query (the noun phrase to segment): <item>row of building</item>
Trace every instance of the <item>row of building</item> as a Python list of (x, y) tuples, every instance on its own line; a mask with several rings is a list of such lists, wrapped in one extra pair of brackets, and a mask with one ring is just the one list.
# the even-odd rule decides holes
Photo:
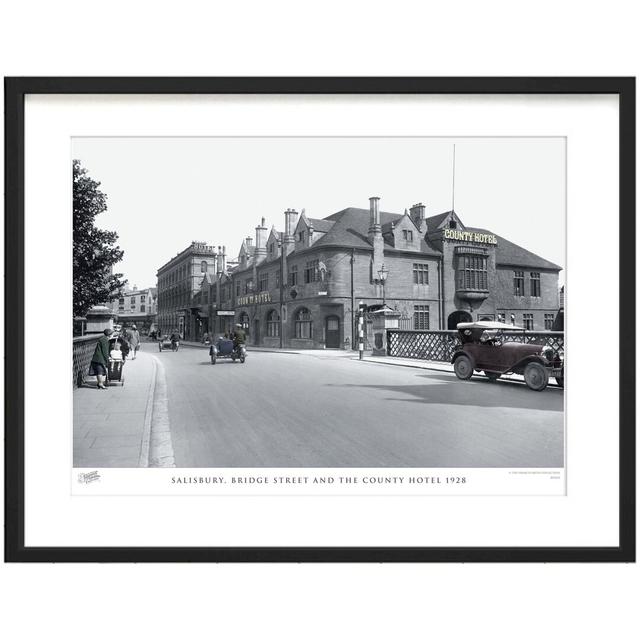
[(228, 261), (226, 249), (195, 241), (157, 271), (157, 320), (160, 330), (167, 333), (176, 329), (188, 340), (201, 340), (204, 334), (223, 333), (239, 322), (246, 328), (250, 344), (273, 347), (318, 348), (355, 348), (358, 306), (361, 301), (373, 309), (385, 305), (399, 312), (401, 329), (454, 329), (459, 321), (497, 320), (535, 330), (560, 329), (558, 277), (561, 267), (513, 243), (491, 230), (467, 227), (454, 210), (427, 217), (425, 205), (417, 203), (403, 213), (381, 212), (378, 197), (371, 197), (368, 209), (350, 207), (322, 218), (311, 218), (290, 208), (284, 212), (284, 232), (266, 226), (264, 217), (255, 229), (255, 235), (244, 238), (236, 259)]
[(130, 325), (135, 324), (140, 332), (147, 334), (155, 328), (157, 316), (157, 288), (152, 287), (141, 289), (134, 285), (133, 287), (126, 286), (119, 294), (119, 296), (109, 303), (115, 321), (122, 324)]

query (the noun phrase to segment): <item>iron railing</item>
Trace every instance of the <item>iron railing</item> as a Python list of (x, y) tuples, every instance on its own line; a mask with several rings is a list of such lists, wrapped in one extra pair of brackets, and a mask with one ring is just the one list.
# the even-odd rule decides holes
[(88, 371), (97, 341), (101, 334), (96, 334), (73, 338), (73, 372), (72, 383), (73, 387), (78, 387), (82, 385), (86, 376), (88, 375)]
[[(456, 349), (461, 344), (457, 330), (438, 331), (432, 330), (425, 331), (393, 329), (387, 329), (387, 352), (388, 356), (439, 361), (450, 361)], [(537, 344), (549, 346), (557, 354), (564, 355), (564, 333), (549, 331), (505, 331), (501, 334), (504, 342), (519, 342)]]

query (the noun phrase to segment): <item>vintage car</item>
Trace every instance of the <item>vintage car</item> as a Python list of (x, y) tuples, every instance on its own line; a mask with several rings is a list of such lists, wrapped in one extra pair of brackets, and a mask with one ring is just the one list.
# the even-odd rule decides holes
[(506, 374), (519, 374), (524, 376), (525, 383), (532, 390), (543, 391), (547, 386), (550, 377), (554, 377), (559, 387), (564, 387), (564, 364), (562, 356), (546, 345), (504, 340), (504, 332), (524, 331), (524, 329), (503, 323), (486, 321), (458, 323), (457, 328), (461, 344), (456, 349), (451, 361), (456, 375), (460, 380), (469, 380), (475, 371), (482, 371), (491, 382)]

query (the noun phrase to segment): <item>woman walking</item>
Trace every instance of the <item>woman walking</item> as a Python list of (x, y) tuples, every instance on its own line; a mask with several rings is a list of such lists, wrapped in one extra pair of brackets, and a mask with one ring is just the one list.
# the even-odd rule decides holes
[(140, 338), (139, 331), (134, 323), (127, 333), (126, 336), (130, 347), (133, 351), (132, 361), (136, 359), (137, 353), (140, 347)]
[(107, 371), (109, 355), (109, 336), (113, 333), (113, 329), (107, 328), (104, 331), (102, 336), (98, 339), (89, 369), (89, 375), (95, 375), (97, 378), (97, 389), (106, 389), (105, 382)]

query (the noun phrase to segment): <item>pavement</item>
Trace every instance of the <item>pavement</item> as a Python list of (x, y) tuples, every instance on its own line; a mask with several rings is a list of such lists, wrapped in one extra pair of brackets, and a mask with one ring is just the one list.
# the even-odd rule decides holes
[(98, 390), (95, 377), (88, 377), (83, 386), (74, 390), (73, 397), (74, 421), (74, 467), (149, 467), (150, 438), (152, 411), (157, 374), (157, 360), (142, 349), (135, 360), (127, 359), (123, 368), (124, 384), (111, 383), (106, 390)]
[(125, 384), (98, 391), (93, 378), (74, 392), (74, 467), (130, 467), (163, 466), (192, 467), (555, 467), (563, 465), (564, 394), (552, 384), (541, 394), (512, 379), (490, 382), (481, 374), (469, 382), (457, 380), (449, 363), (370, 356), (359, 362), (357, 352), (337, 350), (281, 351), (250, 346), (246, 364), (220, 359), (215, 367), (210, 364), (206, 344), (182, 342), (179, 352), (157, 351), (156, 343), (145, 343), (136, 360), (128, 360), (124, 368)]

